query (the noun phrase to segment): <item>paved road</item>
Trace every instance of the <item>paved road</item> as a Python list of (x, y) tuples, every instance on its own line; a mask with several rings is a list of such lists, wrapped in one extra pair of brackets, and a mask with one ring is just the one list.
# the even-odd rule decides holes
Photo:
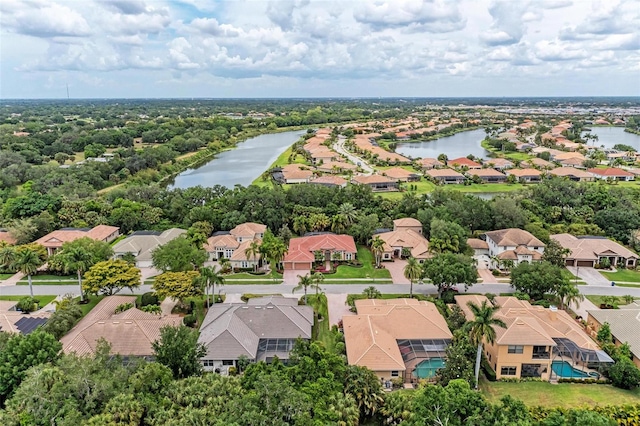
[(589, 286), (610, 286), (611, 282), (605, 277), (597, 270), (593, 268), (583, 267), (578, 268), (570, 266), (567, 266), (567, 269), (572, 273), (580, 278)]
[[(226, 285), (218, 288), (224, 293), (231, 294), (247, 293), (262, 294), (291, 294), (295, 285), (277, 284), (266, 284), (262, 285)], [(640, 298), (640, 287), (636, 288), (603, 286), (594, 286), (578, 286), (582, 294), (589, 295), (610, 295), (621, 296), (629, 294)], [(34, 295), (54, 295), (77, 294), (78, 285), (34, 285)], [(322, 287), (326, 294), (352, 294), (361, 293), (369, 284), (325, 284)], [(470, 293), (492, 293), (496, 294), (514, 291), (508, 284), (477, 284), (469, 288)], [(383, 293), (390, 294), (409, 293), (409, 284), (376, 284), (376, 288)], [(0, 296), (9, 295), (29, 295), (29, 286), (6, 286), (0, 288)], [(434, 295), (437, 293), (435, 286), (428, 284), (414, 285), (414, 293)], [(151, 290), (151, 285), (143, 285), (134, 293), (141, 294)], [(464, 286), (459, 286), (459, 291), (464, 292)], [(300, 290), (295, 294), (302, 295), (304, 291)], [(128, 290), (121, 293), (128, 294)]]
[(366, 175), (370, 175), (374, 173), (374, 169), (363, 159), (353, 154), (346, 150), (344, 146), (346, 139), (344, 136), (338, 136), (338, 140), (332, 147), (335, 151), (347, 157), (352, 162), (360, 167), (364, 170)]

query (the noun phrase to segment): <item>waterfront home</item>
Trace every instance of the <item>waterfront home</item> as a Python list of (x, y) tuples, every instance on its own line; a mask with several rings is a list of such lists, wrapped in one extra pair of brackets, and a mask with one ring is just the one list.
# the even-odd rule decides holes
[(309, 306), (298, 306), (297, 298), (287, 298), (280, 296), (271, 296), (250, 299), (247, 303), (225, 303), (215, 304), (210, 307), (200, 329), (198, 343), (204, 345), (207, 353), (200, 359), (205, 370), (227, 375), (231, 367), (238, 369), (238, 360), (244, 357), (251, 362), (263, 361), (269, 363), (276, 358), (283, 362), (287, 361), (297, 339), (311, 340), (314, 320), (313, 308)]
[(583, 182), (588, 181), (592, 181), (595, 179), (593, 175), (583, 170), (577, 169), (573, 167), (560, 167), (550, 170), (549, 174), (560, 177), (565, 177), (573, 181), (581, 181)]
[(283, 262), (285, 270), (311, 270), (314, 262), (315, 261), (327, 262), (332, 261), (346, 261), (355, 260), (357, 255), (357, 249), (353, 237), (349, 235), (338, 235), (330, 233), (324, 233), (324, 234), (293, 238), (289, 241), (288, 251), (284, 258)]
[(585, 332), (581, 326), (566, 312), (554, 307), (532, 306), (529, 302), (512, 297), (495, 297), (491, 303), (484, 295), (458, 295), (454, 298), (469, 322), (474, 319), (468, 303), (471, 302), (479, 306), (484, 302), (499, 307), (493, 317), (506, 323), (506, 328), (494, 326), (496, 337), (494, 343), (484, 342), (484, 353), (490, 366), (494, 369), (497, 378), (537, 378), (543, 380), (566, 378), (599, 378), (597, 371), (602, 365), (607, 365), (614, 362)]
[(391, 191), (397, 191), (399, 188), (398, 182), (395, 180), (385, 176), (379, 175), (373, 174), (375, 175), (357, 175), (352, 178), (352, 183), (362, 185), (366, 185), (370, 187), (374, 192)]
[(438, 181), (445, 184), (462, 184), (467, 179), (464, 175), (454, 170), (446, 168), (448, 169), (433, 169), (425, 171), (425, 176), (427, 176), (433, 180)]
[(118, 227), (103, 225), (99, 225), (93, 228), (64, 228), (51, 232), (35, 241), (35, 243), (41, 245), (46, 248), (48, 256), (52, 255), (66, 242), (70, 242), (80, 238), (87, 237), (97, 241), (110, 242), (114, 240), (120, 235)]
[(490, 167), (494, 169), (503, 171), (514, 167), (514, 163), (511, 161), (507, 159), (501, 158), (491, 158), (487, 160), (484, 162), (490, 166), (488, 167)]
[(156, 231), (136, 231), (123, 240), (120, 241), (113, 246), (114, 258), (121, 258), (127, 254), (132, 254), (135, 258), (136, 266), (140, 268), (147, 268), (152, 266), (152, 252), (158, 247), (167, 243), (177, 237), (186, 234), (186, 230), (178, 228), (172, 228), (162, 232)]
[(508, 175), (512, 175), (516, 177), (519, 181), (527, 183), (533, 183), (540, 182), (542, 177), (542, 172), (534, 168), (527, 168), (525, 169), (511, 169), (504, 172)]
[(434, 158), (423, 158), (416, 161), (419, 166), (424, 170), (429, 170), (444, 167), (444, 163)]
[(472, 169), (481, 169), (482, 165), (477, 162), (465, 157), (461, 157), (447, 161), (447, 165), (451, 167), (465, 168)]
[(339, 176), (324, 175), (310, 180), (308, 184), (314, 184), (326, 186), (331, 187), (340, 187), (345, 188), (348, 182), (343, 178)]
[(452, 335), (445, 320), (433, 303), (414, 299), (364, 299), (354, 301), (357, 315), (343, 316), (344, 335), (348, 364), (370, 368), (389, 388), (391, 379), (400, 379), (404, 382), (416, 382), (420, 379), (432, 378), (445, 363), (446, 347), (451, 343)]
[(313, 175), (313, 171), (307, 166), (296, 164), (288, 164), (281, 168), (282, 183), (291, 184), (307, 183)]
[(504, 183), (506, 180), (506, 176), (502, 173), (492, 168), (488, 168), (484, 169), (472, 169), (467, 172), (467, 175), (471, 177), (476, 176), (484, 183)]
[(108, 296), (103, 299), (64, 336), (59, 340), (62, 344), (62, 351), (66, 354), (74, 353), (79, 356), (93, 356), (100, 341), (104, 339), (110, 346), (110, 354), (125, 357), (142, 357), (150, 359), (154, 358), (153, 342), (160, 339), (160, 329), (166, 326), (176, 327), (182, 325), (182, 317), (177, 315), (159, 315), (142, 311), (135, 307), (116, 313), (116, 308), (123, 305), (136, 303), (136, 296)]
[(592, 267), (603, 262), (603, 259), (607, 258), (611, 266), (635, 267), (638, 261), (638, 255), (621, 245), (605, 237), (597, 236), (575, 236), (566, 233), (551, 235), (551, 238), (558, 242), (564, 248), (570, 250), (570, 253), (566, 256), (565, 261), (566, 265), (580, 267)]
[(394, 167), (382, 171), (383, 175), (400, 182), (412, 182), (419, 181), (421, 176), (414, 172), (404, 169), (400, 167)]

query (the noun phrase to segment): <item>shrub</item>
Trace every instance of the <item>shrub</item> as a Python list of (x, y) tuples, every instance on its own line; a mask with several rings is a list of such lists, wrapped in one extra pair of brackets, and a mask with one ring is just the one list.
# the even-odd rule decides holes
[(187, 315), (183, 318), (183, 322), (185, 326), (193, 328), (195, 325), (197, 321), (196, 317), (193, 315)]
[(133, 304), (131, 303), (125, 303), (123, 304), (119, 304), (121, 305), (117, 306), (114, 312), (116, 314), (123, 312), (132, 308), (133, 308)]
[(633, 362), (627, 358), (619, 358), (614, 365), (610, 367), (607, 373), (613, 385), (623, 389), (633, 389), (640, 386), (640, 369), (633, 364)]
[(228, 372), (229, 376), (233, 376), (237, 375), (237, 371), (236, 367), (232, 366), (231, 365), (228, 369)]
[(154, 292), (146, 292), (148, 293), (144, 293), (141, 297), (141, 307), (144, 307), (150, 305), (157, 305), (159, 304), (159, 300), (157, 294)]
[(481, 364), (482, 371), (483, 371), (485, 376), (488, 380), (492, 382), (496, 381), (496, 377), (497, 377), (496, 373), (493, 369), (484, 355), (483, 354)]
[(141, 308), (142, 311), (149, 313), (158, 314), (158, 315), (162, 313), (162, 310), (160, 306), (156, 305), (146, 305)]
[(544, 300), (539, 300), (532, 303), (532, 305), (536, 305), (546, 307), (544, 308), (549, 308), (551, 304), (552, 303), (548, 300), (542, 299)]
[(455, 303), (455, 298), (454, 298), (457, 293), (457, 292), (451, 289), (447, 289), (442, 292), (440, 298), (443, 302), (447, 304), (451, 304)]
[(36, 299), (28, 296), (20, 299), (17, 304), (16, 308), (24, 313), (28, 313), (32, 312), (36, 310), (38, 306), (37, 305), (40, 301)]

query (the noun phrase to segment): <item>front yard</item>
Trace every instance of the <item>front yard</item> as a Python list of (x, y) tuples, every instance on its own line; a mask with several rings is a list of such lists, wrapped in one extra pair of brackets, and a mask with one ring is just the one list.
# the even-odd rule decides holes
[(626, 269), (622, 269), (615, 272), (610, 272), (600, 271), (601, 274), (609, 280), (614, 282), (631, 283), (636, 283), (640, 284), (640, 272)]
[[(53, 301), (53, 300), (57, 297), (53, 295), (36, 295), (34, 298), (39, 301), (39, 304), (40, 308), (41, 308), (47, 305)], [(18, 295), (16, 296), (0, 296), (0, 300), (7, 301), (18, 301), (25, 297), (29, 297), (28, 296)]]
[(553, 384), (546, 382), (521, 382), (517, 383), (505, 382), (490, 382), (481, 379), (480, 387), (481, 391), (491, 402), (496, 403), (504, 396), (508, 395), (521, 400), (528, 406), (563, 407), (567, 408), (572, 407), (613, 404), (617, 405), (626, 404), (640, 404), (640, 389), (629, 391), (616, 388), (610, 385), (594, 384), (571, 384), (567, 383)]
[(374, 257), (368, 248), (364, 246), (358, 246), (357, 259), (362, 263), (362, 267), (356, 267), (344, 265), (339, 265), (335, 274), (325, 274), (325, 284), (327, 280), (347, 279), (382, 279), (383, 282), (387, 281), (391, 281), (391, 276), (389, 271), (383, 268), (379, 269), (375, 269)]
[[(586, 295), (585, 297), (595, 305), (598, 307), (602, 304), (605, 304), (605, 298), (607, 298), (607, 296), (595, 295)], [(626, 305), (627, 303), (622, 296), (608, 296), (615, 298), (616, 302), (618, 306)]]

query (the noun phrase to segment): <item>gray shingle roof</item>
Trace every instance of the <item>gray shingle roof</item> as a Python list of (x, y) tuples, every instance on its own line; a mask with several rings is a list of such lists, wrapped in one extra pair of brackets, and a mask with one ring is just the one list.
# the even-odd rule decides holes
[(609, 323), (611, 332), (616, 339), (622, 342), (628, 342), (632, 352), (636, 357), (640, 358), (640, 309), (604, 309), (602, 310), (591, 310), (587, 311), (589, 315), (596, 319), (600, 324)]

